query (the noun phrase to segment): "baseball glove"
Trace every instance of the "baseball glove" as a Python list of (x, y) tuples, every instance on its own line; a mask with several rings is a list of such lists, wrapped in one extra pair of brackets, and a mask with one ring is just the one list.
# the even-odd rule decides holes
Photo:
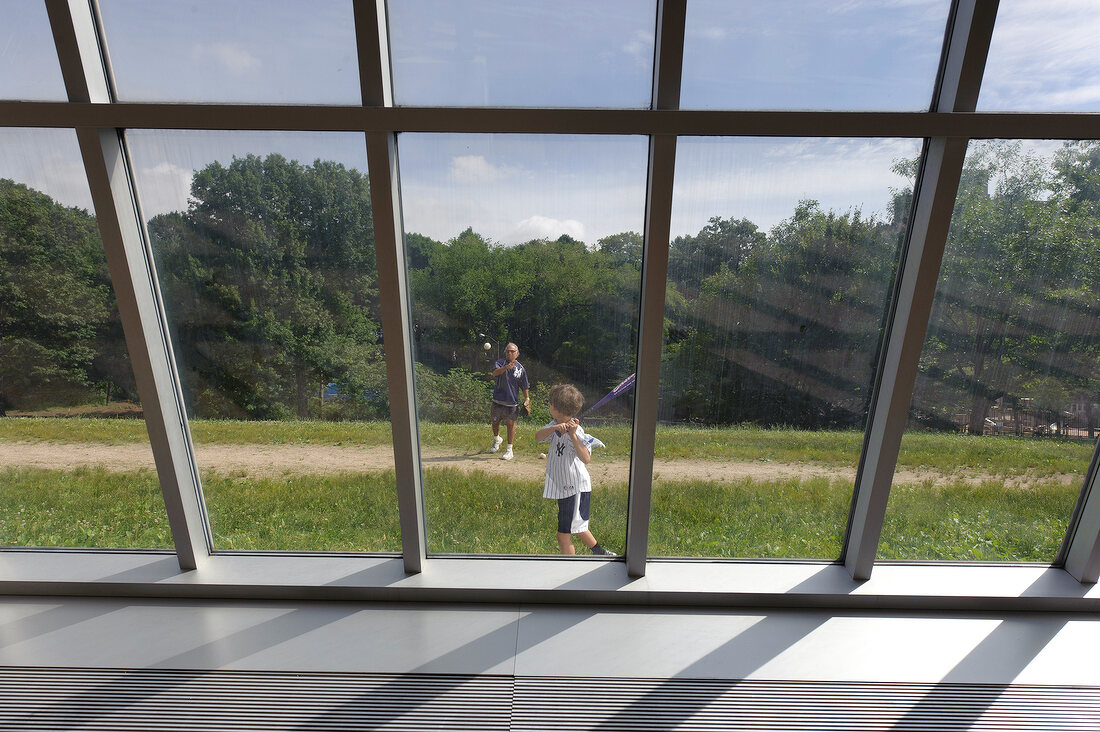
[(525, 403), (521, 403), (519, 406), (519, 415), (523, 417), (530, 417), (531, 413), (531, 408), (529, 404)]

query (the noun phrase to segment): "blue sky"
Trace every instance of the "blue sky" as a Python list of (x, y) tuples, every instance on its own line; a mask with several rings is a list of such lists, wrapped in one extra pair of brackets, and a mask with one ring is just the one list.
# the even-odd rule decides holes
[[(928, 106), (948, 0), (773, 0), (689, 0), (682, 100), (689, 108), (856, 109), (920, 110)], [(454, 1), (402, 0), (389, 10), (397, 103), (644, 107), (648, 103), (655, 8), (654, 0)], [(359, 91), (350, 1), (284, 2), (251, 0), (156, 3), (139, 0), (100, 0), (120, 97), (127, 100), (181, 101), (358, 103)], [(632, 137), (406, 134), (399, 139), (406, 228), (446, 240), (469, 225), (502, 244), (565, 233), (590, 242), (608, 234), (643, 226), (646, 140)], [(789, 214), (799, 198), (818, 198), (826, 208), (883, 211), (891, 188), (908, 184), (890, 172), (894, 159), (913, 156), (920, 147), (912, 140), (776, 140), (683, 138), (679, 150), (672, 234), (695, 233), (711, 215), (747, 217), (767, 229)], [(1093, 0), (1017, 0), (1001, 4), (979, 109), (1100, 111), (1100, 15)], [(214, 160), (274, 152), (305, 162), (324, 157), (365, 170), (363, 136), (354, 133), (130, 132), (146, 214), (185, 208), (191, 172)], [(44, 9), (39, 2), (0, 0), (0, 97), (59, 100), (64, 94)], [(23, 181), (71, 205), (91, 205), (72, 131), (0, 129), (0, 175)]]

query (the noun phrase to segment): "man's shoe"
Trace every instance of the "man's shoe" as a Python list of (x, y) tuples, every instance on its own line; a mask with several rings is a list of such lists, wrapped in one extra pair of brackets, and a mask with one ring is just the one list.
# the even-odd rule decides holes
[(591, 552), (594, 555), (613, 556), (611, 557), (617, 556), (617, 554), (597, 544), (596, 546), (592, 547)]
[(504, 439), (498, 435), (493, 440), (491, 446), (489, 450), (490, 453), (496, 453), (499, 449)]
[(512, 460), (514, 456), (510, 445), (501, 456), (501, 460)]

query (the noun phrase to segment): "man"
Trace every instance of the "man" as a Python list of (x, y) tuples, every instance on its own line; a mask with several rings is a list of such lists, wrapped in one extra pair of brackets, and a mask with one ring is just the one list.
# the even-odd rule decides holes
[(529, 385), (526, 371), (518, 361), (518, 347), (513, 343), (507, 343), (505, 350), (505, 357), (496, 361), (492, 373), (495, 380), (490, 414), (492, 429), (494, 436), (490, 449), (490, 453), (497, 453), (503, 440), (499, 434), (501, 420), (507, 424), (507, 447), (500, 459), (505, 460), (513, 460), (513, 448), (516, 420), (519, 406), (518, 395), (522, 390), (524, 407), (530, 407)]

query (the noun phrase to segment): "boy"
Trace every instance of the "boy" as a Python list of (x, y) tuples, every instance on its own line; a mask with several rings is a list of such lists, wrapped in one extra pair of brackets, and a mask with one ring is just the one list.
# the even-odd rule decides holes
[(557, 539), (561, 553), (567, 555), (576, 554), (571, 535), (576, 534), (594, 555), (616, 556), (612, 552), (601, 546), (589, 530), (589, 514), (591, 491), (591, 480), (586, 466), (591, 460), (591, 447), (602, 447), (604, 443), (584, 433), (576, 417), (583, 405), (583, 395), (573, 385), (554, 385), (549, 392), (550, 411), (554, 420), (536, 433), (535, 438), (538, 442), (549, 441), (544, 498), (558, 499), (558, 528)]

